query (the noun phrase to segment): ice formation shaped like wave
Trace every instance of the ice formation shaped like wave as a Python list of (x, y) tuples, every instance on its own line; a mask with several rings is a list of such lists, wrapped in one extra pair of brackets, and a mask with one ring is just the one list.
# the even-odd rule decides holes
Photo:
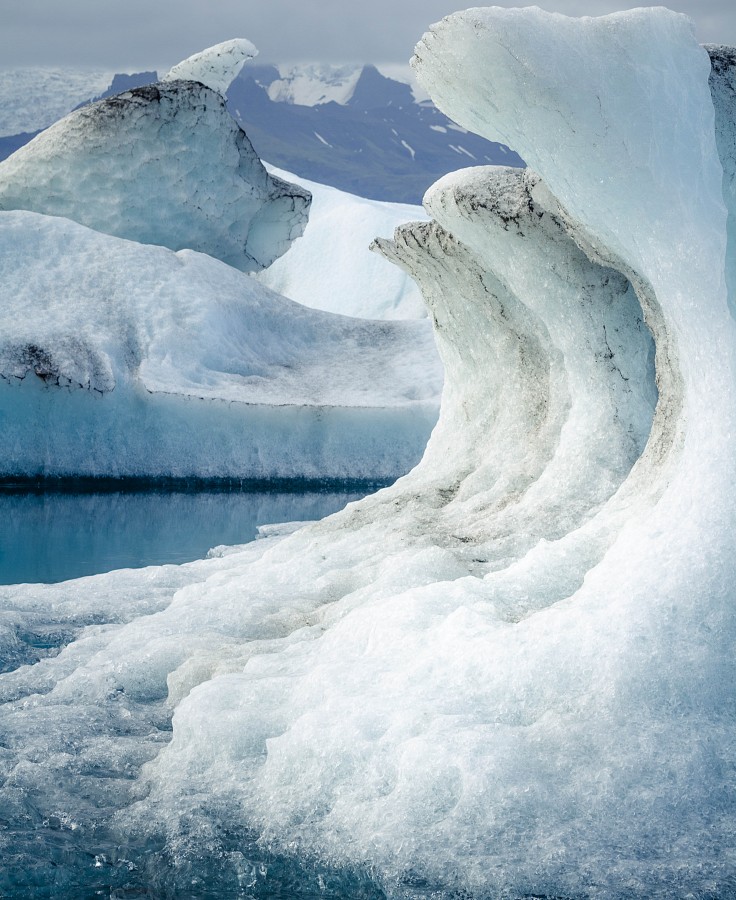
[(228, 88), (240, 71), (246, 61), (255, 57), (258, 52), (252, 43), (245, 39), (233, 39), (208, 48), (175, 65), (162, 79), (163, 82), (178, 81), (192, 81), (200, 83), (224, 96)]
[[(222, 889), (258, 891), (267, 852), (312, 861), (315, 882), (333, 867), (366, 871), (391, 897), (610, 897), (728, 896), (733, 893), (734, 798), (734, 583), (736, 336), (725, 287), (726, 221), (716, 129), (727, 172), (733, 109), (709, 94), (709, 61), (684, 18), (659, 8), (578, 21), (538, 10), (489, 9), (455, 14), (432, 28), (416, 49), (419, 80), (454, 119), (519, 149), (531, 170), (476, 169), (443, 178), (426, 197), (433, 222), (405, 226), (377, 249), (417, 275), (428, 301), (447, 375), (441, 415), (420, 466), (393, 486), (312, 527), (182, 571), (186, 586), (159, 572), (146, 617), (114, 621), (105, 598), (116, 576), (100, 580), (99, 616), (57, 656), (3, 677), (4, 808), (19, 819), (72, 809), (129, 833), (155, 835), (169, 868), (151, 872), (151, 882), (184, 892), (197, 868)], [(69, 628), (89, 624), (95, 581), (73, 587), (59, 605), (58, 589), (10, 591), (16, 636), (25, 615), (62, 614)], [(140, 603), (141, 580), (120, 574), (120, 588)], [(166, 741), (166, 703), (173, 711), (173, 736)], [(69, 740), (76, 744), (72, 778), (67, 777)]]
[[(22, 209), (70, 218), (99, 231), (145, 243), (204, 252), (244, 271), (259, 271), (283, 253), (306, 226), (310, 197), (306, 191), (267, 174), (244, 132), (226, 110), (224, 96), (199, 81), (174, 80), (138, 88), (75, 111), (45, 131), (0, 164), (0, 210)], [(180, 64), (182, 71), (219, 85), (227, 80), (234, 64), (232, 56), (244, 61), (242, 42), (236, 42), (222, 60), (217, 47), (200, 55), (201, 59)], [(213, 65), (220, 75), (213, 80), (207, 73)]]
[(396, 477), (418, 461), (434, 420), (442, 376), (426, 323), (383, 323), (359, 321), (307, 309), (272, 292), (248, 276), (202, 254), (142, 245), (99, 233), (65, 219), (20, 211), (0, 213), (0, 264), (3, 302), (0, 306), (0, 414), (3, 424), (0, 475), (32, 475), (371, 478)]

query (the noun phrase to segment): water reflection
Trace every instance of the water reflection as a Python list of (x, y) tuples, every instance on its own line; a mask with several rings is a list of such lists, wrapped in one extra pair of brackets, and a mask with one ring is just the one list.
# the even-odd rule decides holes
[(94, 486), (54, 486), (52, 490), (30, 489), (26, 486), (3, 486), (0, 490), (0, 584), (55, 582), (121, 568), (185, 562), (204, 557), (209, 549), (220, 544), (240, 544), (253, 540), (259, 525), (291, 521), (307, 521), (325, 517), (381, 485), (353, 484), (345, 486), (260, 489), (239, 485), (140, 486), (125, 490), (101, 490)]

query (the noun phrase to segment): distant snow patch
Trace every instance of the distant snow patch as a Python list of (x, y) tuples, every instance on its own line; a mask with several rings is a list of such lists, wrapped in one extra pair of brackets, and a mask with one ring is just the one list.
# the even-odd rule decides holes
[(353, 94), (363, 67), (354, 65), (343, 66), (327, 65), (314, 63), (296, 66), (278, 66), (281, 78), (271, 83), (268, 88), (268, 96), (272, 101), (307, 106), (315, 106), (331, 102), (343, 105), (349, 101)]

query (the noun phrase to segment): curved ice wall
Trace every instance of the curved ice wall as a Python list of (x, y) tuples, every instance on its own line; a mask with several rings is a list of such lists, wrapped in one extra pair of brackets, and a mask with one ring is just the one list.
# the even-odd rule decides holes
[[(441, 417), (421, 464), (394, 487), (275, 547), (267, 561), (271, 578), (293, 556), (317, 562), (301, 621), (310, 628), (256, 652), (192, 659), (169, 677), (175, 737), (154, 768), (155, 796), (173, 810), (174, 798), (203, 784), (271, 841), (347, 865), (367, 864), (395, 891), (458, 889), (477, 895), (659, 895), (725, 889), (733, 872), (721, 853), (731, 840), (734, 799), (727, 772), (734, 735), (733, 690), (734, 334), (724, 283), (725, 221), (706, 53), (694, 42), (688, 20), (660, 9), (576, 21), (534, 9), (461, 12), (434, 27), (417, 47), (416, 72), (439, 104), (462, 124), (517, 148), (532, 167), (527, 173), (480, 169), (447, 176), (425, 198), (436, 223), (407, 226), (378, 248), (417, 276), (430, 306), (447, 375)], [(207, 773), (225, 774), (228, 795)], [(252, 580), (247, 595), (262, 596)]]
[[(408, 226), (378, 249), (418, 276), (430, 306), (447, 374), (441, 417), (421, 465), (394, 486), (310, 528), (181, 573), (190, 583), (158, 583), (146, 617), (84, 632), (55, 658), (4, 677), (3, 723), (14, 774), (3, 787), (3, 808), (26, 813), (79, 807), (75, 792), (96, 800), (95, 815), (136, 834), (155, 834), (171, 867), (152, 876), (183, 891), (205, 858), (209, 878), (258, 890), (266, 871), (252, 862), (269, 851), (278, 878), (284, 856), (303, 860), (317, 883), (336, 868), (368, 873), (390, 897), (730, 896), (733, 884), (734, 625), (735, 333), (725, 289), (726, 217), (708, 81), (710, 64), (684, 18), (659, 8), (578, 21), (540, 11), (493, 9), (460, 13), (433, 27), (417, 48), (416, 70), (437, 101), (459, 121), (519, 149), (532, 171), (475, 169), (440, 181), (426, 197), (434, 222)], [(13, 614), (100, 623), (118, 621), (84, 584), (61, 603), (56, 591), (12, 592)], [(65, 735), (43, 724), (60, 721), (79, 739), (72, 788), (63, 782)], [(131, 733), (139, 734), (135, 760), (121, 766)], [(165, 705), (173, 710), (173, 737), (166, 740)], [(101, 769), (117, 774), (100, 787), (93, 774)], [(136, 599), (141, 588), (118, 576)], [(151, 760), (136, 784), (129, 776)]]
[(307, 191), (268, 174), (243, 131), (228, 112), (222, 93), (247, 57), (256, 52), (248, 42), (235, 41), (213, 47), (179, 64), (160, 82), (102, 100), (71, 113), (0, 164), (0, 210), (24, 209), (70, 218), (101, 232), (177, 250), (186, 248), (204, 252), (244, 271), (258, 271), (277, 259), (305, 229), (311, 197)]

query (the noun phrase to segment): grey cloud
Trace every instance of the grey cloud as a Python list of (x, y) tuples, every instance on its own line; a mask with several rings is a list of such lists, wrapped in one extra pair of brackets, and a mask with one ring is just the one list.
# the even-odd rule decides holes
[[(2, 0), (2, 26), (0, 30), (0, 67), (38, 64), (88, 66), (122, 69), (168, 66), (206, 46), (233, 37), (248, 37), (259, 47), (263, 61), (406, 62), (416, 42), (431, 23), (460, 8), (478, 4), (446, 0), (322, 0), (306, 4), (303, 0), (167, 0), (127, 0), (123, 2), (92, 0)], [(736, 10), (732, 0), (671, 0), (669, 6), (694, 18), (699, 40), (736, 44)], [(626, 4), (596, 0), (539, 0), (538, 6), (571, 15), (596, 15), (610, 12)], [(495, 0), (503, 6), (526, 5)]]

